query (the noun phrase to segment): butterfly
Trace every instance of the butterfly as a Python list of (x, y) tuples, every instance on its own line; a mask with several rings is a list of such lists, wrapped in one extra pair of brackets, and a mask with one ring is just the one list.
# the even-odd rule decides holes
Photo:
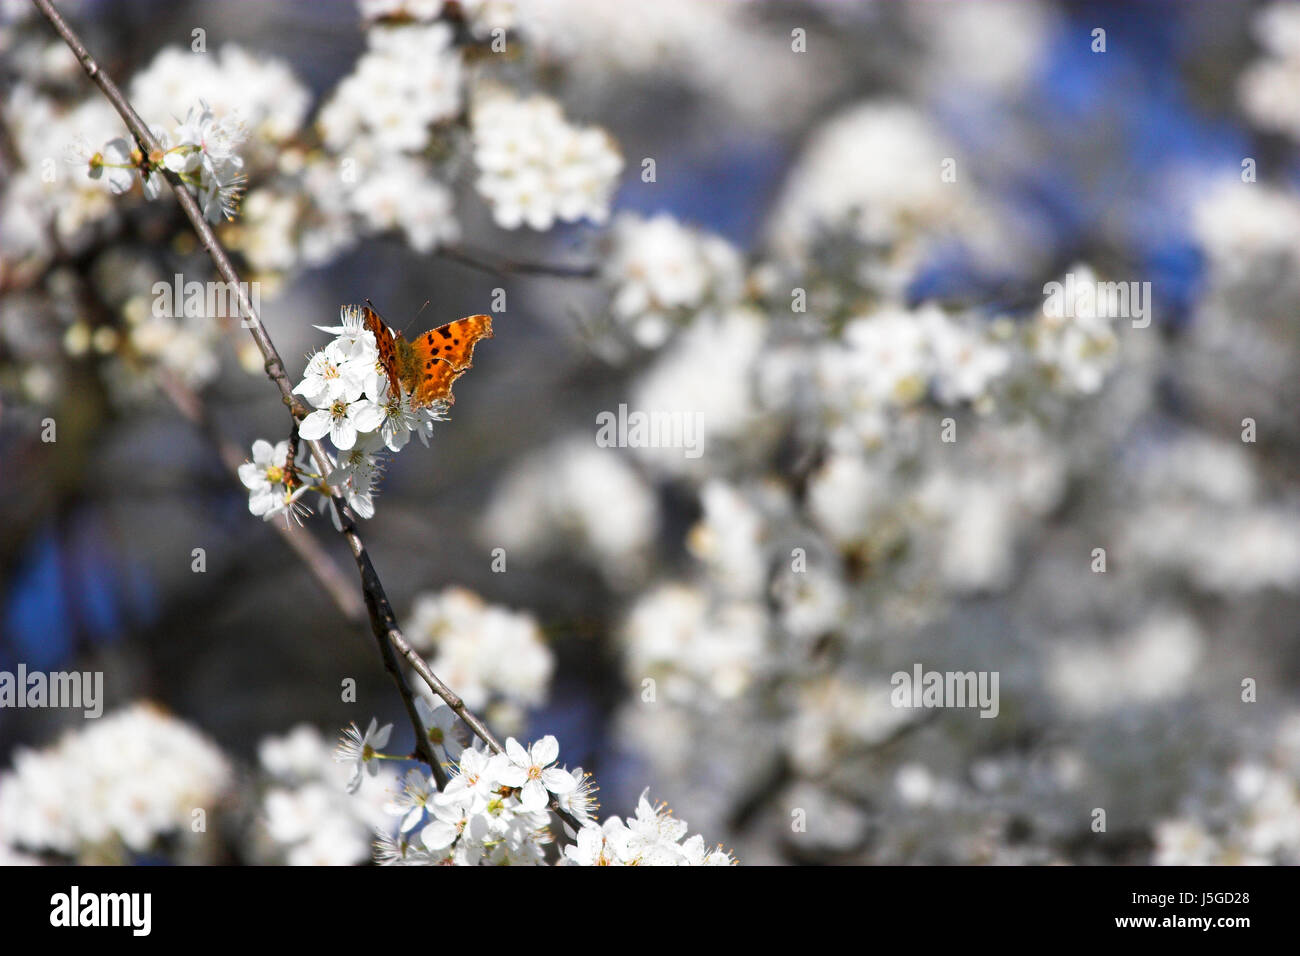
[(481, 314), (465, 317), (428, 331), (413, 341), (407, 341), (401, 333), (390, 330), (368, 300), (363, 310), (365, 328), (373, 333), (378, 347), (379, 359), (387, 377), (390, 398), (399, 399), (403, 390), (410, 395), (412, 409), (424, 408), (439, 400), (453, 405), (452, 383), (471, 367), (474, 348), (479, 339), (494, 337), (490, 316)]

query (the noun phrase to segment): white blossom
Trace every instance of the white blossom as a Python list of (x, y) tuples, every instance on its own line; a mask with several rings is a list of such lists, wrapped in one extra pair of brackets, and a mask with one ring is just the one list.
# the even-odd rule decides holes
[(475, 162), (480, 172), (475, 187), (490, 204), (496, 224), (508, 230), (526, 225), (535, 230), (548, 230), (557, 222), (574, 222), (586, 218), (598, 223), (606, 221), (615, 180), (622, 168), (622, 160), (608, 134), (596, 127), (578, 127), (566, 122), (558, 103), (539, 94), (522, 100), (502, 91), (481, 93), (472, 106), (471, 123)]

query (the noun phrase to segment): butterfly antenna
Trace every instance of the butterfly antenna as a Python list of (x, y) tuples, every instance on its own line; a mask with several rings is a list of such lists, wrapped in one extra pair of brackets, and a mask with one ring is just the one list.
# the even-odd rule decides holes
[(423, 312), (430, 304), (432, 300), (426, 300), (424, 304), (420, 308), (412, 319), (407, 321), (407, 325), (409, 326), (411, 322), (416, 321)]

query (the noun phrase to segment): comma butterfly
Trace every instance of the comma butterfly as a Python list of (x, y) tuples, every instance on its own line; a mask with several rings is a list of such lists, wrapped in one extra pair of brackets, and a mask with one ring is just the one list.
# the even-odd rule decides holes
[(455, 380), (471, 367), (474, 347), (480, 339), (494, 337), (490, 315), (479, 314), (465, 317), (428, 331), (409, 343), (401, 333), (390, 330), (368, 301), (363, 310), (365, 327), (375, 335), (381, 364), (388, 378), (390, 397), (398, 398), (403, 388), (411, 397), (411, 407), (417, 410), (440, 400), (452, 405), (454, 399), (451, 389)]

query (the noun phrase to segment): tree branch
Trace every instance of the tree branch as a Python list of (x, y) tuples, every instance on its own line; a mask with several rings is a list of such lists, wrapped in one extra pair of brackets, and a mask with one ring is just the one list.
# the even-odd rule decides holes
[(595, 264), (551, 264), (510, 259), (456, 245), (443, 245), (436, 250), (436, 254), (475, 269), (503, 277), (512, 273), (517, 274), (547, 276), (555, 278), (584, 279), (595, 278), (598, 270)]
[[(336, 496), (334, 500), (344, 535), (356, 561), (364, 599), (375, 640), (387, 670), (395, 682), (416, 733), (417, 754), (431, 767), (436, 779), (444, 778), (415, 709), (414, 697), (402, 673), (398, 653), (413, 666), (424, 681), (494, 752), (502, 752), (502, 746), (483, 721), (466, 708), (462, 699), (443, 684), (403, 638), (389, 600), (345, 502)], [(174, 174), (165, 170), (158, 170), (167, 180), (221, 279), (238, 292), (240, 313), (262, 355), (267, 376), (276, 386), (295, 423), (308, 413), (294, 395), (282, 359), (264, 327), (231, 262), (193, 196)], [(117, 111), (147, 157), (163, 152), (149, 129), (111, 78), (103, 71), (78, 36), (48, 0), (33, 0), (35, 5), (77, 57), (85, 71)], [(328, 453), (318, 440), (307, 444), (322, 475), (331, 470)], [(567, 813), (553, 806), (564, 821), (577, 830), (577, 822)]]

